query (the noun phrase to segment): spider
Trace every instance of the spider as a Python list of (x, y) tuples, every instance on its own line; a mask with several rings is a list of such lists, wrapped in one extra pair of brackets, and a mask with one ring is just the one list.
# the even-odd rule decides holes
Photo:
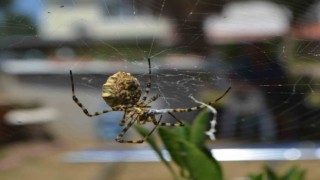
[[(133, 76), (129, 73), (123, 72), (118, 72), (110, 76), (102, 87), (102, 96), (104, 100), (111, 108), (111, 109), (99, 111), (94, 113), (90, 113), (84, 105), (80, 102), (75, 93), (74, 82), (73, 77), (72, 70), (70, 70), (70, 75), (72, 91), (72, 98), (75, 103), (81, 108), (85, 115), (90, 117), (97, 116), (113, 111), (120, 111), (124, 112), (122, 119), (119, 123), (120, 126), (125, 126), (118, 136), (114, 139), (120, 143), (143, 143), (155, 130), (159, 126), (184, 126), (184, 124), (175, 116), (171, 113), (178, 112), (188, 112), (204, 108), (207, 106), (201, 105), (189, 108), (180, 109), (151, 109), (150, 103), (157, 100), (160, 96), (159, 94), (148, 99), (148, 95), (151, 87), (151, 65), (150, 58), (148, 58), (148, 62), (149, 74), (147, 84), (145, 89), (144, 94), (141, 99), (142, 92), (138, 79)], [(124, 140), (123, 138), (126, 133), (130, 127), (134, 124), (142, 125), (148, 122), (153, 123), (155, 126), (143, 139), (139, 140)], [(172, 123), (161, 123), (162, 114), (167, 113), (178, 122)], [(224, 97), (228, 92), (231, 88), (229, 87), (224, 93), (224, 94), (212, 102), (207, 104), (212, 105)], [(155, 119), (157, 115), (160, 115), (159, 120)]]

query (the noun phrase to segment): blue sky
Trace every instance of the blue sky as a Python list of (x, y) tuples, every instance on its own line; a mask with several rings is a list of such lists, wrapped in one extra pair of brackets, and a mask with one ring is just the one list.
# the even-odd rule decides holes
[(39, 17), (41, 10), (42, 7), (45, 2), (45, 0), (15, 0), (13, 4), (13, 8), (17, 13), (25, 15), (31, 18), (34, 23), (38, 22), (37, 21), (38, 16)]

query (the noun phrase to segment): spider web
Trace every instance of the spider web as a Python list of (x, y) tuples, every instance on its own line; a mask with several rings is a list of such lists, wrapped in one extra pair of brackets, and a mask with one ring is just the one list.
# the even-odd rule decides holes
[[(54, 44), (45, 49), (46, 44), (21, 48), (28, 50), (21, 56), (12, 56), (10, 47), (28, 42), (24, 39), (44, 36), (40, 32), (35, 35), (23, 35), (2, 48), (4, 59), (19, 59), (35, 58), (52, 59), (58, 75), (47, 77), (21, 74), (24, 95), (17, 90), (12, 93), (42, 99), (46, 103), (57, 108), (64, 114), (61, 119), (72, 119), (72, 123), (63, 122), (68, 128), (73, 127), (80, 134), (96, 134), (96, 126), (80, 113), (79, 109), (71, 110), (71, 102), (66, 105), (59, 106), (70, 100), (68, 69), (73, 69), (75, 76), (77, 95), (90, 111), (107, 108), (101, 98), (101, 86), (109, 75), (119, 71), (132, 72), (145, 88), (148, 77), (148, 69), (147, 58), (151, 58), (152, 74), (152, 86), (149, 97), (160, 93), (160, 98), (152, 104), (154, 108), (186, 108), (198, 105), (188, 96), (192, 95), (201, 102), (213, 101), (223, 93), (230, 85), (234, 88), (216, 107), (218, 112), (217, 138), (234, 138), (237, 134), (244, 140), (270, 141), (289, 140), (316, 140), (320, 137), (318, 120), (319, 114), (318, 73), (319, 43), (315, 40), (307, 40), (301, 32), (287, 37), (279, 29), (275, 35), (271, 22), (279, 22), (275, 28), (284, 24), (283, 18), (275, 14), (269, 15), (270, 19), (256, 19), (242, 8), (230, 12), (231, 5), (224, 3), (197, 0), (184, 3), (180, 14), (173, 3), (166, 0), (156, 1), (141, 1), (137, 0), (125, 1), (102, 0), (90, 3), (76, 0), (62, 1), (47, 1), (35, 0), (34, 3), (41, 9), (38, 17), (39, 28), (47, 28), (48, 42)], [(81, 38), (74, 40), (54, 39), (66, 25), (51, 20), (60, 17), (67, 11), (77, 15), (72, 24), (75, 28), (72, 34), (78, 34)], [(86, 6), (97, 10), (99, 19), (82, 13), (79, 9)], [(311, 10), (296, 22), (313, 22), (316, 16)], [(185, 121), (192, 122), (198, 112), (176, 114)], [(19, 20), (9, 25), (15, 29), (31, 29), (23, 22)], [(99, 23), (109, 23), (123, 28), (114, 30), (110, 26), (102, 28), (98, 27)], [(227, 26), (226, 36), (217, 29), (209, 29), (215, 27), (225, 28)], [(54, 129), (64, 131), (60, 125), (55, 125)], [(204, 30), (199, 31), (198, 24), (203, 25)], [(87, 62), (100, 61), (93, 65)], [(255, 35), (257, 29), (263, 33)], [(97, 37), (89, 33), (93, 30)], [(19, 71), (10, 71), (19, 75)], [(2, 65), (4, 70), (9, 66)], [(287, 14), (288, 9), (282, 9)], [(307, 7), (300, 7), (301, 11)], [(254, 26), (253, 30), (249, 26)]]

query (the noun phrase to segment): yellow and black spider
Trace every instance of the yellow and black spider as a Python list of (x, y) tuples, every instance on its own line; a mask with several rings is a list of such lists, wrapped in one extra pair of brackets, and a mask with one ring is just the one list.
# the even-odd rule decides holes
[[(143, 96), (140, 101), (141, 93), (141, 89), (139, 81), (133, 76), (129, 73), (123, 72), (118, 72), (109, 77), (106, 82), (102, 87), (102, 96), (105, 101), (112, 109), (91, 113), (87, 110), (75, 95), (73, 75), (70, 69), (70, 74), (72, 90), (72, 96), (73, 100), (83, 111), (87, 116), (91, 117), (96, 116), (107, 113), (113, 111), (120, 111), (124, 112), (123, 118), (119, 123), (120, 126), (124, 126), (126, 123), (126, 121), (130, 121), (127, 124), (120, 133), (115, 139), (118, 143), (143, 143), (154, 131), (158, 126), (184, 126), (184, 124), (176, 117), (171, 113), (176, 112), (188, 112), (207, 107), (205, 105), (201, 105), (189, 108), (179, 109), (152, 109), (149, 104), (159, 98), (159, 95), (152, 97), (147, 101), (147, 97), (151, 87), (151, 67), (150, 58), (148, 58), (149, 71), (149, 75), (146, 88)], [(142, 125), (148, 122), (152, 122), (155, 126), (149, 133), (147, 136), (140, 140), (123, 140), (123, 137), (130, 127), (135, 123)], [(167, 113), (174, 118), (178, 122), (174, 123), (161, 123), (162, 114)], [(216, 100), (207, 104), (212, 105), (224, 97), (228, 92), (232, 88), (228, 88), (223, 95), (216, 99)], [(159, 120), (156, 120), (156, 115), (160, 115)]]

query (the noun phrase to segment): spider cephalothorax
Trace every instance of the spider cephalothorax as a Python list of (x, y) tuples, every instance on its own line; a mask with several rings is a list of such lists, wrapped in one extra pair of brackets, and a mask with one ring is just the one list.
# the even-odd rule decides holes
[(108, 78), (106, 82), (102, 87), (102, 96), (106, 103), (112, 107), (120, 105), (131, 105), (136, 104), (139, 100), (141, 96), (141, 90), (139, 81), (133, 76), (129, 73), (123, 72), (117, 72)]
[[(94, 113), (90, 113), (83, 105), (79, 100), (75, 94), (73, 77), (71, 69), (70, 71), (70, 75), (72, 90), (72, 96), (73, 100), (83, 111), (87, 116), (91, 117), (96, 116), (113, 111), (120, 111), (124, 112), (123, 118), (119, 123), (120, 126), (125, 126), (118, 136), (114, 139), (118, 142), (123, 143), (141, 143), (153, 133), (155, 129), (159, 126), (184, 126), (184, 124), (171, 113), (176, 112), (188, 112), (207, 107), (205, 105), (201, 105), (189, 108), (179, 109), (151, 109), (150, 103), (157, 100), (159, 98), (159, 94), (148, 99), (148, 94), (150, 90), (151, 86), (151, 66), (150, 59), (148, 59), (149, 71), (149, 76), (145, 90), (144, 94), (141, 99), (141, 89), (139, 81), (129, 73), (123, 72), (118, 72), (109, 77), (105, 83), (102, 88), (102, 97), (111, 108), (112, 109), (100, 111)], [(142, 125), (148, 123), (153, 123), (155, 126), (144, 139), (135, 141), (129, 140), (123, 140), (124, 136), (130, 127), (134, 124)], [(177, 121), (176, 123), (161, 123), (162, 114), (167, 113)], [(212, 105), (226, 95), (230, 89), (229, 87), (227, 91), (213, 102), (207, 104)], [(160, 115), (159, 119), (157, 122), (156, 117), (158, 115)]]

